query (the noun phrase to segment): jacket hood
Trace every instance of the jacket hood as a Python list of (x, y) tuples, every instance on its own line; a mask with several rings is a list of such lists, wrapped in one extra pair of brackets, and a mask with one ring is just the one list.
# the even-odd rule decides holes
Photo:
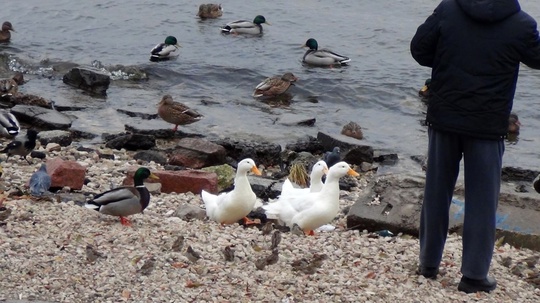
[(521, 9), (519, 4), (517, 0), (456, 0), (459, 5), (464, 11), (467, 15), (476, 20), (489, 23), (496, 22), (500, 21), (520, 11)]

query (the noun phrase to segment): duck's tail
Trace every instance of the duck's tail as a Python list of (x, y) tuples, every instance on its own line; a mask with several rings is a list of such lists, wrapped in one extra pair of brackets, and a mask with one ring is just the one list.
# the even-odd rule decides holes
[(94, 201), (88, 201), (85, 205), (86, 208), (92, 209), (98, 211), (100, 210), (101, 205), (96, 204)]

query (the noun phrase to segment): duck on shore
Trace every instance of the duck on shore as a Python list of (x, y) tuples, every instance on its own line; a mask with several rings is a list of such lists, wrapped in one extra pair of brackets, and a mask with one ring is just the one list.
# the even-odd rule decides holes
[(199, 121), (202, 117), (202, 115), (182, 103), (173, 101), (172, 95), (164, 95), (158, 105), (158, 115), (164, 120), (175, 125), (174, 129), (172, 130), (176, 132), (179, 125), (185, 125), (193, 123)]

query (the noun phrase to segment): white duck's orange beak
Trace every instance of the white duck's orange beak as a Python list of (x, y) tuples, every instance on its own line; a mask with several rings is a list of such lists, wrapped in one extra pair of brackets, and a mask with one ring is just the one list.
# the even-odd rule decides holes
[(351, 168), (347, 173), (348, 175), (353, 176), (359, 176), (359, 173), (358, 173)]
[(323, 168), (323, 172), (326, 176), (327, 175), (329, 170), (328, 167), (324, 167), (326, 168)]
[(258, 168), (255, 166), (253, 166), (251, 170), (255, 175), (262, 175)]

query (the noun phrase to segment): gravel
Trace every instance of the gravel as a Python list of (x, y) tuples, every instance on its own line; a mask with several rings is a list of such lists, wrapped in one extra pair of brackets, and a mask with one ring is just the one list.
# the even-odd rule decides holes
[[(122, 226), (116, 217), (107, 216), (80, 206), (85, 200), (77, 199), (62, 203), (52, 199), (7, 198), (3, 204), (13, 212), (0, 226), (0, 300), (38, 300), (54, 302), (393, 302), (540, 302), (538, 276), (540, 265), (534, 260), (538, 253), (527, 249), (518, 249), (505, 244), (495, 249), (491, 272), (498, 281), (498, 288), (491, 293), (466, 294), (457, 291), (461, 253), (461, 237), (449, 235), (439, 277), (435, 282), (415, 274), (419, 247), (418, 240), (409, 236), (379, 237), (369, 233), (346, 229), (343, 213), (332, 223), (337, 229), (308, 237), (283, 232), (277, 248), (277, 261), (270, 248), (272, 233), (264, 235), (256, 228), (245, 228), (237, 224), (224, 226), (208, 220), (185, 221), (171, 215), (183, 203), (203, 206), (199, 194), (153, 194), (149, 206), (143, 214), (131, 216), (132, 227)], [(124, 151), (114, 151), (118, 160), (101, 160), (92, 152), (79, 152), (72, 148), (65, 148), (59, 152), (50, 152), (49, 157), (59, 156), (77, 161), (87, 167), (87, 177), (91, 181), (80, 191), (98, 193), (121, 184), (128, 166), (139, 165)], [(2, 182), (6, 189), (22, 188), (41, 163), (37, 158), (31, 166), (23, 160), (11, 159), (2, 163), (4, 170)], [(350, 206), (365, 184), (364, 179), (353, 192), (342, 192), (342, 208)], [(145, 165), (152, 170), (163, 170), (157, 163)], [(186, 252), (190, 245), (200, 258)], [(226, 261), (223, 252), (227, 246), (227, 257), (233, 261)]]

